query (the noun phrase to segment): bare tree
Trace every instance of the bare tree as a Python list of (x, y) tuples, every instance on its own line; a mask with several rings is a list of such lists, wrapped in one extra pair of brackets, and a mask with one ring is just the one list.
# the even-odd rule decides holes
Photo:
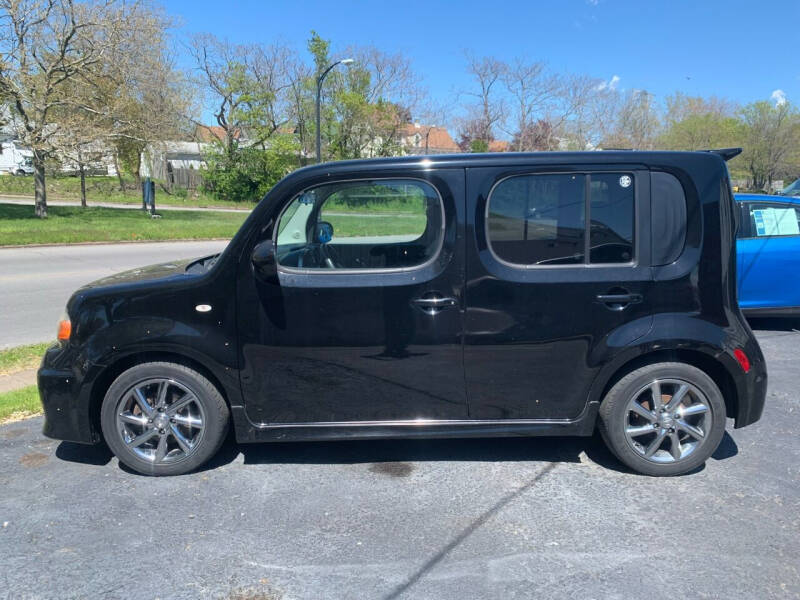
[(525, 59), (517, 58), (503, 70), (502, 81), (513, 99), (515, 116), (514, 123), (515, 130), (510, 132), (514, 137), (512, 144), (513, 150), (524, 151), (547, 149), (542, 147), (543, 141), (551, 135), (552, 126), (547, 118), (547, 113), (552, 110), (561, 90), (562, 84), (560, 79), (547, 71), (546, 64), (540, 61), (529, 61)]
[[(43, 218), (47, 216), (45, 169), (45, 161), (54, 149), (52, 143), (58, 124), (54, 119), (58, 111), (72, 103), (70, 96), (65, 93), (70, 83), (78, 81), (88, 85), (103, 75), (103, 66), (110, 49), (120, 42), (120, 34), (128, 27), (129, 19), (141, 9), (138, 4), (111, 0), (76, 3), (71, 0), (0, 0), (0, 96), (9, 100), (13, 110), (17, 135), (33, 152), (36, 215)], [(87, 108), (76, 106), (80, 111)]]
[(474, 98), (474, 103), (467, 107), (468, 113), (466, 118), (462, 120), (459, 130), (462, 146), (466, 144), (474, 150), (484, 150), (488, 148), (489, 143), (495, 139), (496, 129), (502, 124), (506, 114), (506, 107), (502, 97), (500, 96), (502, 83), (507, 71), (507, 67), (503, 62), (491, 57), (476, 57), (472, 55), (467, 55), (468, 65), (468, 72), (472, 76), (475, 86), (472, 90), (464, 92), (464, 95)]
[(744, 150), (741, 158), (749, 171), (756, 189), (766, 189), (778, 175), (797, 168), (798, 161), (797, 149), (800, 144), (800, 113), (786, 100), (775, 105), (763, 101), (747, 105), (741, 111), (744, 133)]

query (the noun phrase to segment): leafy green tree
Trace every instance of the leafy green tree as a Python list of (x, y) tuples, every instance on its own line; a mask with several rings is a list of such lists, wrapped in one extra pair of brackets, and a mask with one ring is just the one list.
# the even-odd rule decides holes
[(746, 105), (741, 111), (743, 150), (741, 161), (746, 167), (752, 179), (753, 187), (757, 189), (766, 189), (776, 178), (796, 172), (800, 161), (797, 150), (800, 146), (800, 114), (796, 108), (787, 101), (779, 102), (775, 106), (764, 100)]

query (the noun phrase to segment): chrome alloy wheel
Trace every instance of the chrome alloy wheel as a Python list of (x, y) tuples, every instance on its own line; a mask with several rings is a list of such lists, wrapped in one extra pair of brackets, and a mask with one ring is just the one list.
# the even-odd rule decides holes
[(138, 383), (123, 394), (117, 406), (116, 415), (117, 430), (124, 444), (140, 458), (155, 464), (166, 464), (181, 461), (193, 453), (202, 440), (206, 419), (202, 406), (195, 395), (183, 385), (171, 379), (151, 379)]
[(625, 413), (625, 436), (628, 443), (639, 455), (650, 461), (657, 463), (670, 463), (685, 459), (697, 450), (705, 441), (707, 434), (711, 431), (713, 416), (708, 399), (697, 387), (686, 381), (677, 379), (656, 379), (636, 393), (628, 403)]

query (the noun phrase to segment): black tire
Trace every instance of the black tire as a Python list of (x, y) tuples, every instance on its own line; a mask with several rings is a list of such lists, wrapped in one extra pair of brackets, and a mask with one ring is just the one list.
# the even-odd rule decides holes
[[(607, 446), (620, 461), (635, 471), (649, 476), (672, 476), (684, 474), (701, 466), (715, 451), (722, 439), (725, 429), (726, 410), (724, 400), (717, 385), (705, 372), (688, 364), (676, 362), (666, 362), (648, 365), (635, 370), (619, 380), (606, 395), (600, 407), (598, 428)], [(629, 402), (656, 380), (678, 380), (694, 386), (705, 398), (711, 419), (703, 438), (690, 453), (680, 458), (673, 457), (671, 462), (655, 462), (644, 455), (644, 444), (639, 452), (626, 434), (629, 416)], [(656, 440), (658, 434), (654, 433), (651, 438), (645, 437), (645, 441)], [(668, 450), (662, 448), (658, 454), (663, 457)], [(665, 447), (672, 448), (671, 442), (665, 440)], [(685, 433), (680, 433), (688, 440), (694, 442)], [(654, 424), (654, 430), (664, 425)], [(645, 427), (649, 421), (644, 420)]]
[[(125, 371), (116, 378), (107, 391), (101, 407), (101, 428), (107, 444), (120, 461), (140, 474), (157, 476), (178, 475), (190, 472), (205, 463), (218, 451), (226, 436), (229, 420), (229, 409), (218, 389), (201, 374), (183, 365), (166, 362), (151, 362), (137, 365)], [(164, 379), (184, 388), (193, 394), (203, 418), (203, 426), (199, 439), (191, 449), (172, 462), (156, 463), (143, 458), (128, 446), (118, 426), (117, 414), (135, 387), (146, 381)], [(177, 440), (173, 437), (173, 445)]]

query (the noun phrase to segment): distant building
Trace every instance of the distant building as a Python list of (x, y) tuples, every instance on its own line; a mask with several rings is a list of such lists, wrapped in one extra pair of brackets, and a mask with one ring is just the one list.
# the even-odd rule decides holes
[(400, 133), (400, 144), (405, 154), (434, 154), (457, 153), (461, 150), (445, 128), (432, 125), (424, 125), (416, 122), (404, 125)]

